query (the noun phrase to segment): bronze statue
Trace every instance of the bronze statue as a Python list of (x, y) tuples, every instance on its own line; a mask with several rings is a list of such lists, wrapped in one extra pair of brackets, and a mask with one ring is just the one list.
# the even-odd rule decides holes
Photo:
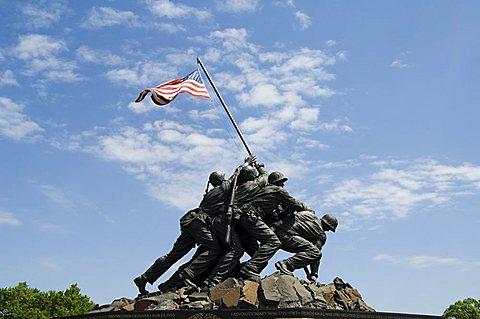
[[(294, 270), (304, 268), (307, 273), (307, 278), (312, 281), (317, 281), (320, 261), (322, 255), (321, 250), (325, 243), (327, 238), (325, 231), (335, 231), (339, 221), (331, 214), (327, 214), (319, 219), (312, 211), (298, 211), (290, 214), (281, 220), (274, 223), (273, 228), (276, 234), (282, 243), (281, 249), (296, 254), (284, 260), (279, 261), (275, 263), (275, 267), (282, 273), (292, 275)], [(310, 265), (310, 270), (303, 267)]]
[[(210, 191), (207, 184), (207, 191), (198, 207), (187, 212), (180, 220), (180, 225), (181, 233), (174, 244), (170, 252), (159, 258), (141, 275), (135, 278), (134, 282), (138, 288), (140, 295), (149, 294), (145, 287), (147, 283), (152, 284), (162, 275), (176, 262), (186, 255), (196, 244), (200, 245), (193, 261), (188, 266), (184, 268), (180, 274), (181, 282), (179, 285), (195, 286), (192, 281), (196, 276), (206, 271), (212, 263), (214, 263), (224, 255), (224, 248), (218, 238), (211, 230), (211, 218), (224, 211), (226, 203), (229, 198), (233, 179), (235, 174), (228, 180), (224, 180), (224, 174), (217, 171), (210, 174), (209, 182), (213, 187)], [(244, 161), (247, 165), (254, 160), (254, 157), (249, 157)], [(220, 268), (219, 272), (224, 271)]]
[[(170, 252), (159, 258), (141, 275), (133, 279), (141, 295), (148, 294), (146, 283), (152, 284), (176, 262), (186, 255), (196, 244), (200, 245), (192, 259), (183, 265), (165, 282), (159, 285), (159, 290), (163, 292), (173, 288), (187, 287), (193, 290), (201, 289), (205, 291), (231, 276), (236, 276), (243, 279), (259, 281), (261, 272), (279, 248), (296, 254), (286, 260), (278, 261), (274, 266), (282, 273), (291, 275), (295, 269), (305, 268), (309, 280), (317, 280), (320, 260), (322, 256), (321, 250), (326, 240), (325, 231), (335, 231), (338, 224), (337, 219), (332, 215), (328, 214), (319, 219), (313, 210), (305, 204), (290, 196), (283, 186), (288, 179), (280, 172), (273, 172), (269, 176), (263, 165), (255, 162), (255, 156), (251, 155), (235, 172), (227, 181), (224, 177), (224, 173), (217, 171), (211, 172), (204, 197), (197, 208), (188, 211), (180, 220), (181, 233)], [(240, 259), (245, 251), (252, 257), (240, 266)], [(214, 188), (208, 189), (210, 183)], [(305, 267), (310, 265), (310, 271)]]

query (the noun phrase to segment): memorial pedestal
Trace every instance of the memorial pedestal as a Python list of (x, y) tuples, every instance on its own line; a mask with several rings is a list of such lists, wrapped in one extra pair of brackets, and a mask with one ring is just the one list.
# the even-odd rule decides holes
[(183, 310), (161, 311), (118, 312), (98, 313), (90, 313), (76, 316), (59, 318), (60, 319), (129, 319), (133, 318), (138, 319), (151, 319), (155, 318), (162, 319), (280, 319), (295, 318), (344, 319), (442, 319), (442, 316), (394, 313), (372, 312), (363, 312), (339, 310), (309, 309), (299, 308), (294, 309), (263, 309), (245, 310), (237, 309), (229, 310), (225, 309), (211, 310)]

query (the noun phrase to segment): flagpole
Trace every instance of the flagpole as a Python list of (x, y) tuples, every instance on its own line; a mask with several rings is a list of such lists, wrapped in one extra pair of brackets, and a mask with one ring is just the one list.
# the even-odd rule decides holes
[(206, 76), (214, 90), (221, 103), (229, 118), (232, 123), (242, 142), (247, 152), (251, 157), (253, 155), (252, 154), (240, 130), (233, 117), (224, 101), (214, 83), (205, 67), (200, 59), (200, 58), (197, 57), (197, 62), (201, 67)]

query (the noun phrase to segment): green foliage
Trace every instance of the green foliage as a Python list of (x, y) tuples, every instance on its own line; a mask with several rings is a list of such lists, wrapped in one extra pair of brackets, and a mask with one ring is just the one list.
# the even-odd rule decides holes
[(80, 290), (78, 286), (74, 284), (64, 291), (53, 291), (43, 292), (35, 288), (29, 288), (26, 282), (22, 282), (13, 288), (0, 288), (0, 318), (29, 319), (47, 319), (56, 317), (77, 315), (92, 310), (95, 304), (85, 295), (80, 294)]
[(447, 319), (480, 319), (480, 301), (472, 298), (468, 298), (462, 301), (458, 301), (448, 307), (444, 312), (443, 316)]

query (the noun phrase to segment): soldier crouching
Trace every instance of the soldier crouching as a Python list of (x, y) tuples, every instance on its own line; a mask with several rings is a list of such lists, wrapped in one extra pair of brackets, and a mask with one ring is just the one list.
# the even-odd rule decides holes
[(303, 268), (309, 265), (311, 269), (307, 274), (308, 279), (314, 281), (318, 278), (318, 274), (319, 262), (322, 256), (321, 250), (327, 240), (326, 231), (330, 231), (335, 232), (338, 222), (335, 216), (328, 214), (319, 219), (312, 211), (300, 211), (289, 215), (280, 221), (275, 223), (272, 227), (282, 244), (281, 249), (295, 254), (293, 256), (275, 263), (275, 267), (283, 274), (293, 275), (294, 270)]

